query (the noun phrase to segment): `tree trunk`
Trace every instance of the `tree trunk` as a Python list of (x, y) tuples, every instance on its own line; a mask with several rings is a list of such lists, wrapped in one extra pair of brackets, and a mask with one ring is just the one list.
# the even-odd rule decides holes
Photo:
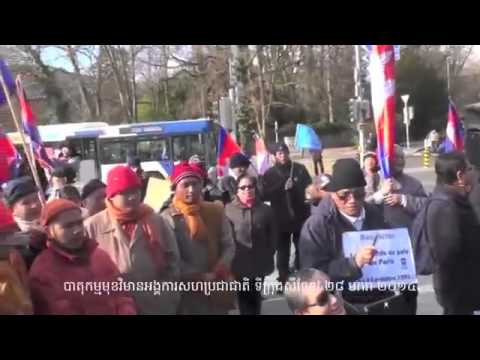
[(75, 51), (75, 50), (71, 45), (67, 45), (67, 54), (70, 61), (74, 69), (75, 74), (77, 78), (79, 89), (81, 95), (82, 101), (87, 111), (89, 119), (91, 121), (94, 116), (94, 110), (90, 100), (90, 97), (87, 90), (81, 74), (80, 69)]
[(115, 82), (117, 86), (120, 103), (125, 116), (124, 121), (128, 121), (129, 117), (128, 107), (127, 106), (125, 97), (122, 85), (122, 82), (120, 72), (118, 68), (115, 56), (113, 47), (110, 45), (104, 45), (105, 52), (113, 71)]
[(54, 110), (55, 114), (54, 122), (70, 122), (69, 102), (65, 97), (63, 90), (56, 83), (55, 75), (48, 66), (43, 63), (39, 50), (35, 49), (30, 45), (19, 45), (18, 47), (32, 58), (34, 63), (38, 68), (40, 72), (38, 80), (43, 84), (47, 98), (47, 102), (50, 109)]
[(121, 63), (121, 73), (123, 77), (123, 85), (125, 90), (126, 98), (127, 112), (128, 110), (129, 119), (134, 119), (133, 110), (132, 104), (133, 104), (131, 87), (130, 78), (128, 74), (128, 62), (126, 58), (127, 57), (127, 53), (123, 51), (119, 48), (118, 50)]
[(164, 94), (164, 98), (165, 112), (170, 116), (169, 92), (168, 75), (168, 45), (163, 45), (162, 47), (162, 51), (163, 61), (164, 67), (162, 76), (164, 79), (163, 86)]
[(164, 97), (165, 112), (170, 115), (169, 96), (169, 90), (168, 79), (165, 79), (163, 83)]
[(260, 137), (264, 139), (265, 137), (266, 120), (265, 107), (265, 96), (264, 77), (264, 73), (263, 75), (264, 70), (263, 66), (264, 64), (263, 49), (262, 45), (257, 45), (257, 55), (258, 59), (259, 75), (258, 77), (259, 81), (260, 103), (260, 116), (261, 118), (259, 122), (261, 125), (259, 132)]
[(131, 64), (131, 77), (132, 89), (131, 93), (132, 107), (132, 112), (133, 118), (135, 122), (138, 122), (137, 101), (136, 92), (135, 65), (136, 63), (135, 59), (136, 57), (134, 46), (132, 45), (130, 46)]
[(96, 106), (96, 117), (101, 119), (103, 111), (102, 104), (101, 92), (103, 80), (103, 69), (104, 53), (103, 46), (99, 46), (99, 53), (97, 61), (96, 87), (96, 94), (95, 98)]
[(331, 85), (331, 49), (329, 45), (327, 51), (326, 65), (327, 81), (326, 80), (327, 85), (327, 89), (328, 111), (328, 115), (329, 123), (333, 123), (334, 121), (333, 106), (333, 91)]

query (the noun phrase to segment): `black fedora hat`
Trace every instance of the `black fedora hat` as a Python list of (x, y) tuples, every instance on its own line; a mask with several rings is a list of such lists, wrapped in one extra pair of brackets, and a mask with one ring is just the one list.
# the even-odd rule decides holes
[(348, 189), (362, 187), (366, 186), (366, 182), (362, 171), (359, 163), (354, 159), (338, 159), (333, 166), (333, 171), (330, 183), (326, 187), (325, 189), (330, 192), (334, 192), (338, 191), (342, 189)]

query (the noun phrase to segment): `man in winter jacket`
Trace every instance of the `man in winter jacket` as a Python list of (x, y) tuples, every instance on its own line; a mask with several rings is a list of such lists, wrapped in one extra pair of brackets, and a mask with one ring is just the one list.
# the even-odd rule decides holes
[[(373, 260), (377, 252), (376, 248), (371, 245), (363, 246), (353, 257), (346, 257), (343, 252), (342, 239), (343, 232), (384, 229), (388, 228), (380, 211), (374, 206), (365, 203), (365, 188), (366, 183), (360, 166), (355, 159), (340, 159), (334, 164), (331, 182), (326, 186), (331, 195), (323, 201), (315, 212), (306, 222), (302, 229), (300, 240), (300, 264), (302, 269), (313, 268), (323, 271), (330, 277), (333, 282), (352, 282), (362, 278), (362, 268)], [(391, 297), (393, 293), (389, 291), (382, 291), (375, 289), (367, 291), (347, 291), (349, 286), (345, 285), (343, 295), (345, 300), (360, 307)], [(396, 309), (385, 310), (380, 309), (370, 312), (375, 314), (396, 313)], [(402, 313), (403, 309), (399, 309), (397, 313)]]
[(277, 247), (277, 266), (279, 274), (278, 280), (284, 285), (289, 275), (289, 266), (291, 242), (292, 240), (296, 248), (295, 263), (295, 268), (299, 269), (298, 250), (298, 240), (300, 231), (304, 221), (308, 218), (310, 210), (308, 205), (305, 201), (305, 190), (312, 181), (310, 176), (304, 165), (293, 162), (290, 158), (288, 147), (284, 144), (275, 144), (274, 151), (276, 164), (265, 173), (263, 179), (264, 199), (270, 202), (277, 223), (279, 227), (279, 235)]
[(388, 224), (393, 228), (399, 228), (404, 227), (410, 230), (411, 226), (416, 215), (426, 202), (427, 196), (422, 184), (418, 179), (404, 173), (405, 161), (405, 156), (403, 150), (400, 146), (395, 145), (394, 152), (394, 157), (391, 165), (392, 171), (392, 178), (384, 180), (382, 188), (378, 192), (373, 195), (375, 204), (383, 204), (384, 216)]
[[(44, 208), (42, 216), (42, 223), (46, 227), (48, 236), (47, 248), (36, 258), (29, 273), (31, 290), (35, 313), (48, 315), (58, 314), (67, 315), (123, 315), (136, 314), (136, 309), (133, 300), (129, 294), (121, 289), (119, 282), (119, 271), (106, 252), (100, 249), (95, 241), (86, 237), (84, 232), (82, 215), (79, 206), (68, 200), (62, 199), (56, 199), (48, 203)], [(114, 282), (120, 288), (115, 290)]]
[(472, 183), (472, 175), (463, 153), (453, 152), (439, 155), (435, 165), (435, 170), (437, 177), (437, 185), (432, 195), (433, 200), (429, 203), (427, 211), (427, 229), (428, 239), (432, 241), (433, 255), (435, 265), (433, 280), (437, 300), (444, 310), (444, 314), (472, 314), (476, 310), (480, 310), (480, 251), (480, 244), (478, 237), (480, 226), (468, 198)]
[(27, 251), (22, 254), (28, 267), (29, 268), (38, 254), (46, 247), (46, 235), (40, 221), (42, 208), (38, 193), (38, 189), (30, 177), (21, 177), (10, 181), (6, 185), (4, 192), (6, 204), (10, 209), (15, 221), (22, 233), (30, 238), (30, 242)]
[[(106, 200), (106, 209), (89, 218), (85, 222), (85, 228), (88, 235), (99, 243), (99, 247), (106, 251), (118, 268), (125, 281), (143, 284), (156, 284), (156, 291), (140, 288), (131, 289), (139, 314), (152, 315), (162, 314), (167, 315), (176, 313), (180, 298), (178, 292), (173, 287), (161, 286), (166, 282), (173, 282), (179, 279), (179, 253), (173, 232), (169, 229), (164, 220), (149, 207), (141, 202), (141, 181), (131, 168), (120, 165), (110, 170), (107, 175)], [(158, 286), (165, 290), (161, 292)]]
[[(391, 164), (392, 174), (392, 178), (383, 181), (383, 185), (381, 189), (372, 196), (376, 204), (383, 204), (384, 218), (391, 228), (406, 228), (410, 231), (414, 220), (417, 214), (427, 201), (427, 195), (421, 182), (417, 179), (404, 173), (405, 161), (404, 151), (399, 145), (395, 145), (394, 150), (394, 156)], [(418, 292), (414, 289), (404, 291), (405, 297), (410, 305), (410, 314), (415, 316), (417, 308), (417, 302)]]

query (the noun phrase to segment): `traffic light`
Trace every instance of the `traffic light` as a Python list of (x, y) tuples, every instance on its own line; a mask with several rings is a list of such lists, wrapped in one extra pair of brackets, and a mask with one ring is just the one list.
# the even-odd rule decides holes
[(350, 120), (351, 122), (355, 122), (359, 120), (359, 114), (360, 116), (359, 109), (359, 103), (357, 100), (357, 99), (352, 98), (350, 99), (349, 100), (349, 114)]
[(361, 117), (360, 121), (363, 122), (364, 122), (371, 118), (371, 113), (370, 102), (367, 100), (362, 100), (360, 101), (361, 113)]

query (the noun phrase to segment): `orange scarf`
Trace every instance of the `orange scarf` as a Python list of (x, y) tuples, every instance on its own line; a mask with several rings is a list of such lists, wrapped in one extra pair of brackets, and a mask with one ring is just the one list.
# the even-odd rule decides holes
[[(161, 234), (158, 233), (157, 228), (153, 223), (152, 225), (151, 215), (155, 213), (152, 208), (144, 204), (140, 204), (138, 208), (133, 211), (128, 211), (115, 207), (111, 201), (107, 199), (105, 202), (109, 216), (114, 221), (120, 224), (129, 237), (133, 237), (134, 231), (133, 231), (137, 226), (141, 226), (146, 237), (147, 243), (149, 246), (151, 255), (156, 266), (160, 273), (166, 266), (164, 246), (164, 241)], [(130, 223), (134, 223), (135, 227), (129, 231), (128, 230)]]
[(195, 204), (187, 204), (174, 197), (172, 203), (177, 210), (181, 212), (185, 219), (187, 225), (189, 229), (191, 238), (197, 240), (206, 241), (208, 238), (208, 234), (207, 227), (205, 223), (200, 214), (201, 207), (201, 203)]

